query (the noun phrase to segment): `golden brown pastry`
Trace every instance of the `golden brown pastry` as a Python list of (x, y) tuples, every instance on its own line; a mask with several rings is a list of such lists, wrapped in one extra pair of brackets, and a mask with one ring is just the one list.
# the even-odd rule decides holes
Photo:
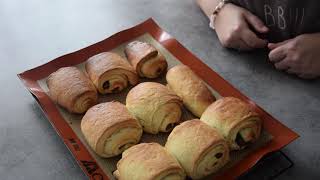
[(50, 96), (53, 101), (58, 104), (65, 108), (69, 111), (73, 113), (83, 113), (93, 105), (97, 104), (97, 92), (94, 86), (88, 77), (85, 76), (85, 74), (75, 67), (64, 67), (59, 69), (55, 72), (51, 74), (48, 78), (46, 82), (48, 87)]
[(200, 117), (201, 115), (209, 105), (215, 101), (215, 98), (205, 84), (188, 66), (182, 65), (177, 65), (170, 69), (167, 73), (166, 78), (169, 88), (173, 90), (178, 96), (182, 98), (184, 104), (195, 116)]
[(229, 158), (229, 148), (227, 142), (223, 138), (218, 132), (218, 131), (197, 119), (186, 121), (175, 127), (170, 134), (165, 145), (165, 147), (178, 161), (184, 169), (188, 176), (189, 176), (193, 179), (199, 179), (217, 171), (221, 168), (228, 162)]
[(156, 143), (142, 143), (132, 147), (127, 150), (122, 154), (122, 158), (117, 164), (117, 170), (113, 173), (116, 178), (120, 180), (184, 180), (186, 176), (182, 168), (174, 157), (167, 152), (164, 147)]
[(91, 148), (101, 157), (110, 157), (118, 155), (122, 153), (126, 149), (138, 143), (140, 140), (142, 134), (142, 130), (141, 126), (138, 121), (131, 115), (124, 105), (118, 102), (107, 102), (96, 105), (89, 109), (82, 119), (81, 124), (81, 130)]
[(128, 109), (140, 122), (143, 127), (144, 131), (149, 133), (156, 134), (160, 131), (161, 132), (166, 132), (171, 131), (175, 124), (176, 124), (180, 121), (181, 113), (182, 102), (180, 98), (171, 91), (165, 86), (161, 84), (153, 82), (145, 82), (139, 84), (130, 90), (127, 96), (126, 101), (126, 105)]
[(115, 53), (109, 52), (103, 52), (92, 57), (88, 59), (87, 63), (85, 65), (86, 70), (90, 78), (100, 93), (102, 94), (118, 92), (122, 90), (128, 86), (128, 84), (135, 85), (138, 83), (138, 77), (132, 66), (124, 59), (119, 55)]
[(168, 65), (163, 55), (160, 54), (151, 44), (144, 42), (136, 41), (134, 41), (130, 43), (125, 47), (125, 53), (129, 61), (135, 69), (138, 74), (140, 77), (155, 78), (159, 76), (164, 72), (166, 71)]
[(249, 144), (255, 142), (259, 138), (262, 126), (262, 122), (257, 113), (253, 111), (250, 105), (237, 98), (231, 97), (225, 97), (218, 100), (208, 107), (201, 117), (201, 121), (202, 121), (213, 127), (217, 128), (219, 131), (225, 138), (228, 142), (231, 149), (236, 151), (245, 147)]

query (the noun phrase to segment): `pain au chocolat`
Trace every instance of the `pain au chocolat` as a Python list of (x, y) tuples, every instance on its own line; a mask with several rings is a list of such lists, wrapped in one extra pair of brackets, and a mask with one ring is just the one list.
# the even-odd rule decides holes
[(182, 65), (177, 65), (170, 69), (167, 73), (166, 78), (169, 88), (175, 92), (178, 96), (182, 98), (184, 104), (190, 112), (191, 111), (196, 117), (201, 117), (202, 114), (209, 105), (215, 101), (215, 98), (206, 85), (188, 66)]
[(224, 97), (211, 104), (201, 116), (201, 120), (212, 127), (216, 128), (225, 138), (228, 142), (231, 149), (233, 150), (237, 150), (245, 148), (248, 145), (256, 141), (259, 137), (261, 132), (262, 126), (262, 121), (259, 116), (250, 106), (250, 105), (241, 100), (237, 98), (231, 97)]
[(142, 133), (142, 129), (139, 121), (134, 118), (129, 112), (124, 105), (119, 102), (106, 102), (94, 106), (89, 109), (86, 113), (82, 119), (81, 124), (81, 130), (84, 136), (88, 143), (91, 147), (99, 156), (104, 157), (110, 157), (118, 155), (128, 148), (138, 143), (140, 140)]
[(170, 90), (165, 86), (161, 84), (153, 82), (145, 82), (139, 84), (130, 90), (126, 98), (126, 105), (128, 109), (140, 122), (143, 127), (144, 131), (149, 133), (156, 134), (159, 132), (167, 132), (172, 130), (172, 129), (180, 120), (182, 112), (181, 110), (182, 106), (182, 102), (180, 98), (176, 94)]
[(136, 71), (140, 77), (153, 78), (159, 77), (162, 74), (167, 71), (167, 65), (168, 67), (166, 60), (162, 54), (152, 45), (148, 43), (139, 41), (134, 41), (130, 43), (125, 47), (125, 53), (127, 57), (127, 58)]
[(59, 69), (55, 72), (50, 75), (46, 81), (51, 99), (58, 104), (66, 109), (70, 112), (75, 113), (82, 113), (86, 112), (89, 108), (97, 103), (98, 99), (97, 92), (94, 86), (88, 77), (81, 71), (75, 67), (64, 67)]
[(85, 65), (86, 70), (90, 78), (98, 90), (102, 94), (113, 93), (121, 91), (125, 88), (130, 84), (135, 86), (138, 82), (138, 77), (132, 66), (123, 58), (119, 55), (115, 53), (111, 52), (103, 52), (88, 59)]
[(229, 160), (229, 148), (227, 143), (217, 130), (200, 121), (198, 118), (193, 120), (186, 121), (175, 127), (168, 137), (165, 147), (178, 161), (184, 169), (189, 177), (193, 179), (199, 179), (217, 171), (223, 167)]
[(113, 173), (116, 178), (120, 180), (184, 180), (186, 176), (183, 169), (174, 157), (168, 152), (160, 144), (154, 143), (142, 143), (132, 147), (128, 149), (122, 154), (122, 158), (117, 164), (117, 170)]

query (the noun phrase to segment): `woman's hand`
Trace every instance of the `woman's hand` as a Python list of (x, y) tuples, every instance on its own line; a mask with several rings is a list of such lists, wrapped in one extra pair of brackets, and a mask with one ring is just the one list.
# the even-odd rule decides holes
[[(248, 11), (243, 8), (237, 6), (230, 3), (227, 3), (216, 16), (214, 24), (216, 32), (220, 41), (224, 47), (237, 49), (240, 50), (251, 50), (257, 48), (261, 48), (266, 47), (267, 41), (258, 37), (255, 31), (262, 34), (268, 32), (268, 29), (260, 19)], [(251, 30), (251, 28), (255, 30)]]
[(268, 47), (271, 51), (269, 54), (269, 58), (271, 62), (275, 63), (275, 67), (280, 70), (284, 70), (290, 73), (295, 74), (302, 78), (312, 79), (320, 76), (320, 33), (313, 34), (306, 34), (300, 35), (292, 39), (287, 40), (279, 43), (269, 43)]

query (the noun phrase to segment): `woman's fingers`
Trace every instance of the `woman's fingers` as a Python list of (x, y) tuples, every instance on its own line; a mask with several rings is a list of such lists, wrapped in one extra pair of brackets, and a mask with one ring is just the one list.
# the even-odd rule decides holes
[(281, 70), (288, 70), (290, 67), (287, 61), (285, 60), (283, 60), (274, 64), (276, 69)]
[(256, 31), (260, 33), (265, 33), (269, 31), (267, 30), (269, 30), (259, 18), (248, 11), (245, 13), (244, 14), (246, 21), (247, 19), (247, 23), (249, 23)]
[(269, 56), (269, 60), (272, 62), (276, 63), (282, 61), (285, 57), (286, 59), (286, 54), (287, 52), (285, 47), (283, 46), (279, 46), (281, 47), (278, 47), (274, 49), (270, 52), (268, 56)]
[(253, 48), (262, 48), (266, 47), (267, 43), (267, 41), (259, 38), (257, 35), (248, 28), (243, 30), (241, 39), (250, 47)]
[(235, 43), (234, 41), (232, 48), (233, 48), (239, 51), (248, 51), (253, 49), (245, 43), (242, 39), (238, 39)]
[(317, 76), (316, 75), (306, 74), (299, 74), (298, 77), (305, 79), (315, 79)]
[(292, 40), (290, 39), (280, 42), (276, 43), (268, 43), (268, 47), (271, 51), (272, 50), (281, 46), (289, 42), (290, 41)]
[(288, 68), (286, 72), (289, 74), (298, 74), (298, 70), (294, 68), (290, 67), (291, 68)]
[(317, 76), (310, 74), (304, 73), (300, 73), (302, 72), (298, 69), (289, 65), (288, 61), (284, 60), (283, 61), (276, 63), (275, 66), (278, 70), (284, 70), (289, 74), (294, 74), (301, 78), (306, 79), (313, 79), (317, 77)]

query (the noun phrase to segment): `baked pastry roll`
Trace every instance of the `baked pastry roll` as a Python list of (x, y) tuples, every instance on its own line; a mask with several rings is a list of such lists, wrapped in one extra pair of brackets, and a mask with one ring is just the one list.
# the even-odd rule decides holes
[(103, 94), (118, 92), (126, 88), (130, 84), (135, 86), (138, 82), (138, 77), (131, 65), (124, 59), (119, 55), (115, 53), (109, 52), (103, 52), (92, 57), (88, 59), (85, 65), (86, 70), (90, 78), (100, 93)]
[(51, 99), (56, 103), (67, 109), (69, 112), (76, 113), (83, 113), (92, 106), (96, 104), (98, 99), (97, 92), (94, 86), (88, 77), (81, 71), (75, 67), (64, 67), (59, 69), (55, 72), (50, 75), (46, 81)]
[(126, 98), (126, 105), (128, 109), (140, 122), (143, 127), (144, 131), (149, 133), (156, 134), (160, 131), (161, 132), (166, 132), (171, 131), (175, 124), (179, 123), (182, 112), (181, 113), (182, 102), (180, 98), (171, 91), (165, 86), (161, 84), (153, 82), (145, 82), (139, 84), (130, 90)]
[(82, 119), (81, 124), (81, 130), (84, 136), (88, 143), (91, 147), (99, 156), (104, 157), (110, 157), (118, 155), (122, 153), (126, 149), (138, 143), (140, 140), (142, 134), (142, 130), (141, 126), (138, 121), (131, 115), (124, 105), (118, 102), (106, 102), (94, 106), (88, 110)]
[(195, 116), (200, 117), (201, 115), (209, 105), (215, 101), (215, 98), (203, 81), (187, 66), (183, 65), (177, 65), (170, 69), (167, 73), (166, 78), (169, 88), (173, 90), (178, 96), (182, 98), (184, 104), (188, 110), (192, 112)]
[(193, 120), (186, 121), (175, 127), (170, 134), (165, 145), (165, 147), (178, 161), (184, 169), (188, 176), (189, 176), (193, 179), (199, 179), (204, 177), (210, 174), (215, 172), (221, 168), (228, 162), (229, 158), (229, 148), (227, 143), (219, 133), (213, 128), (202, 122), (198, 118)]
[(113, 173), (116, 178), (120, 180), (184, 180), (186, 175), (185, 175), (184, 171), (175, 158), (166, 151), (164, 147), (156, 143), (142, 143), (132, 147), (127, 150), (122, 154), (122, 158), (117, 164), (117, 170)]
[(201, 121), (205, 122), (212, 127), (215, 127), (225, 138), (228, 142), (232, 150), (237, 150), (242, 149), (249, 144), (255, 142), (259, 138), (262, 126), (262, 122), (257, 113), (253, 111), (250, 105), (237, 98), (231, 97), (225, 97), (218, 100), (208, 107), (201, 117)]
[(163, 55), (160, 54), (151, 44), (144, 42), (136, 41), (134, 41), (130, 43), (125, 47), (125, 53), (129, 61), (136, 71), (140, 77), (155, 78), (159, 76), (164, 72), (166, 71), (168, 65)]

